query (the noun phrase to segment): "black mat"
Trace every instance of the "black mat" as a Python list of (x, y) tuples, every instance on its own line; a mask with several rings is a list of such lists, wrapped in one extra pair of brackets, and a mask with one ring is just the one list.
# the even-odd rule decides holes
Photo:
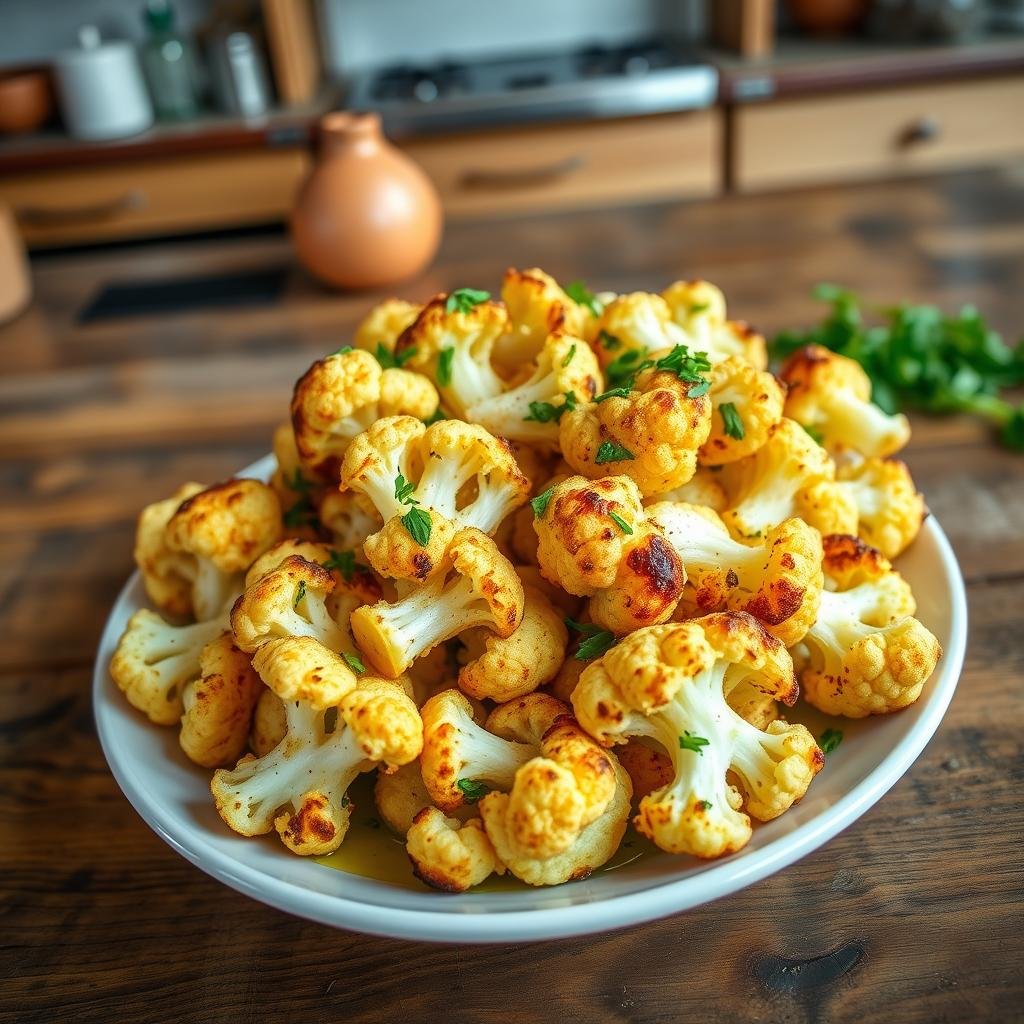
[(275, 267), (236, 273), (172, 278), (159, 281), (116, 281), (104, 287), (78, 316), (79, 323), (88, 323), (104, 319), (191, 312), (195, 310), (270, 305), (279, 299), (290, 272), (288, 264)]

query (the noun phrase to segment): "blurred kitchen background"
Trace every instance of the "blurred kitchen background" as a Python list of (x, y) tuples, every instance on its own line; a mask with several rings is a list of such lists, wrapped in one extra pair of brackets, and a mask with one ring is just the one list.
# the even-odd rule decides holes
[(988, 164), (1024, 156), (1024, 0), (636, 0), (261, 0), (1, 0), (0, 19), (0, 206), (7, 205), (27, 246), (37, 248), (283, 223), (315, 155), (318, 120), (330, 110), (377, 110), (391, 139), (418, 162), (437, 186), (447, 219), (673, 199), (689, 199)]

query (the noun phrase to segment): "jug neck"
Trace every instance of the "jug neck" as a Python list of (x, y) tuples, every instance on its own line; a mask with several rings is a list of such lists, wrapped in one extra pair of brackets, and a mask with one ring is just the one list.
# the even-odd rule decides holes
[(322, 156), (331, 156), (341, 152), (363, 155), (375, 152), (379, 149), (382, 141), (381, 120), (377, 113), (354, 113), (341, 111), (328, 114), (320, 120), (320, 150)]

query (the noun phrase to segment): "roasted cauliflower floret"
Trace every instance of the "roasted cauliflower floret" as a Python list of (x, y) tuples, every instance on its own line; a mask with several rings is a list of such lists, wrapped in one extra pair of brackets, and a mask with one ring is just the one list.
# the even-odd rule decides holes
[(774, 721), (763, 731), (749, 724), (728, 705), (729, 691), (745, 682), (789, 704), (796, 699), (796, 687), (789, 653), (754, 618), (743, 612), (723, 612), (688, 622), (644, 628), (623, 640), (585, 670), (572, 697), (577, 716), (589, 733), (610, 746), (636, 736), (656, 741), (673, 760), (674, 780), (640, 800), (636, 828), (666, 851), (712, 858), (741, 849), (751, 837), (750, 816), (766, 821), (778, 816), (803, 795), (825, 759), (805, 726)]
[(484, 626), (503, 638), (512, 635), (522, 620), (524, 599), (522, 586), (511, 565), (498, 551), (492, 540), (476, 529), (464, 529), (455, 534), (446, 551), (439, 570), (425, 584), (402, 584), (398, 600), (392, 603), (383, 601), (356, 609), (351, 615), (350, 626), (358, 644), (376, 670), (389, 677), (399, 676), (419, 657), (444, 641), (474, 627)]
[(207, 488), (185, 500), (170, 518), (165, 529), (166, 544), (170, 550), (179, 554), (180, 571), (188, 575), (192, 584), (192, 606), (197, 619), (203, 620), (215, 617), (239, 592), (242, 574), (255, 559), (284, 536), (280, 503), (273, 489), (260, 481), (249, 479), (235, 479)]
[(758, 369), (740, 356), (732, 356), (713, 365), (710, 372), (711, 386), (709, 395), (712, 404), (711, 433), (697, 454), (699, 459), (705, 466), (723, 465), (751, 455), (767, 442), (770, 429), (782, 419), (785, 392), (773, 374)]
[(559, 424), (564, 414), (581, 404), (590, 402), (601, 388), (602, 379), (596, 358), (590, 346), (584, 340), (562, 333), (555, 333), (548, 336), (531, 367), (532, 372), (521, 382), (494, 397), (483, 400), (467, 410), (467, 418), (493, 433), (514, 441), (526, 442), (557, 450), (559, 445)]
[(524, 613), (519, 627), (507, 637), (502, 638), (487, 630), (469, 630), (460, 637), (468, 661), (458, 674), (458, 686), (472, 697), (503, 702), (530, 693), (554, 678), (563, 661), (569, 636), (561, 615), (541, 592), (524, 585)]
[(392, 353), (399, 337), (415, 320), (422, 308), (420, 305), (397, 298), (390, 298), (373, 307), (355, 329), (354, 344), (357, 348), (373, 353), (380, 351)]
[(170, 625), (154, 612), (142, 608), (129, 619), (110, 663), (109, 670), (112, 678), (132, 706), (143, 712), (156, 724), (173, 725), (180, 721), (182, 713), (182, 692), (186, 684), (200, 674), (202, 652), (206, 645), (218, 637), (227, 625), (227, 612), (216, 618), (181, 627)]
[(790, 518), (773, 529), (757, 544), (745, 545), (733, 539), (721, 519), (710, 508), (665, 502), (648, 506), (647, 515), (674, 547), (686, 570), (687, 586), (676, 615), (689, 616), (725, 610), (747, 611), (788, 648), (800, 640), (814, 620), (823, 583), (821, 538), (819, 532), (798, 518)]
[(893, 559), (903, 552), (917, 537), (927, 512), (923, 497), (917, 490), (908, 468), (904, 462), (894, 459), (869, 458), (856, 465), (842, 467), (837, 471), (838, 486), (845, 496), (850, 498), (857, 510), (857, 535), (888, 558)]
[(764, 338), (746, 323), (727, 319), (725, 300), (719, 288), (707, 281), (677, 281), (661, 293), (669, 308), (673, 322), (683, 328), (690, 346), (706, 352), (711, 362), (715, 363), (731, 357), (739, 357), (762, 371), (767, 368), (767, 348)]
[(492, 364), (493, 351), (497, 341), (508, 329), (508, 315), (504, 306), (488, 299), (462, 304), (457, 302), (460, 292), (435, 296), (421, 311), (414, 322), (403, 332), (395, 346), (395, 355), (409, 368), (425, 374), (435, 383), (445, 409), (460, 418), (466, 418), (467, 410), (478, 403), (501, 393), (505, 385)]
[(343, 660), (321, 646), (318, 651), (305, 639), (287, 638), (267, 642), (253, 658), (254, 667), (273, 692), (284, 699), (286, 737), (262, 758), (244, 757), (233, 770), (218, 769), (210, 785), (219, 814), (232, 829), (243, 835), (259, 835), (275, 829), (290, 851), (302, 855), (323, 855), (338, 849), (347, 831), (352, 809), (346, 790), (358, 774), (382, 763), (391, 769), (415, 760), (422, 747), (421, 721), (411, 698), (394, 682), (366, 676), (356, 679)]
[(273, 691), (264, 686), (259, 693), (253, 716), (249, 738), (249, 748), (258, 758), (268, 753), (284, 739), (287, 731), (287, 720), (283, 702)]
[(942, 654), (937, 638), (913, 616), (916, 606), (909, 587), (881, 554), (853, 537), (832, 536), (825, 539), (826, 590), (822, 594), (818, 617), (802, 641), (809, 654), (801, 675), (802, 690), (808, 702), (826, 713), (858, 718), (900, 710), (916, 701)]
[(192, 569), (187, 560), (167, 545), (165, 531), (167, 524), (182, 503), (203, 490), (203, 484), (185, 483), (169, 498), (146, 506), (139, 516), (135, 539), (134, 558), (143, 580), (147, 595), (157, 608), (172, 618), (180, 620), (190, 617), (192, 613)]
[(245, 750), (255, 707), (263, 684), (251, 665), (249, 656), (236, 647), (228, 630), (205, 646), (200, 655), (199, 678), (187, 684), (183, 692), (183, 711), (179, 741), (183, 751), (196, 764), (210, 768), (234, 764)]
[(594, 478), (610, 471), (631, 477), (645, 495), (662, 493), (687, 482), (696, 470), (698, 449), (706, 442), (711, 425), (711, 400), (707, 397), (709, 365), (700, 354), (693, 356), (682, 346), (655, 354), (652, 359), (639, 364), (636, 375), (561, 418), (559, 440), (565, 460), (580, 473)]
[(889, 415), (871, 402), (871, 382), (863, 368), (854, 360), (817, 345), (811, 345), (794, 352), (782, 367), (781, 376), (788, 388), (784, 415), (820, 433), (823, 446), (833, 455), (852, 450), (866, 457), (892, 455), (906, 444), (910, 436), (909, 420), (903, 414)]
[(728, 506), (727, 494), (718, 479), (719, 474), (715, 471), (698, 467), (696, 473), (687, 483), (658, 495), (645, 497), (645, 505), (649, 505), (662, 501), (678, 502), (700, 506), (706, 506), (719, 513), (723, 512)]
[(595, 350), (602, 368), (607, 374), (608, 387), (615, 387), (635, 373), (638, 366), (650, 353), (688, 344), (689, 339), (684, 331), (672, 321), (670, 310), (664, 299), (655, 293), (635, 292), (619, 295), (605, 306), (597, 324), (598, 337)]
[(452, 893), (464, 892), (483, 881), (493, 873), (504, 874), (505, 868), (496, 854), (479, 818), (474, 818), (464, 823), (457, 818), (449, 817), (435, 807), (425, 807), (417, 813), (407, 834), (406, 848), (415, 876), (433, 888)]
[(352, 491), (340, 491), (333, 489), (325, 492), (316, 503), (317, 517), (330, 538), (330, 546), (336, 549), (360, 552), (366, 540), (383, 527), (383, 520), (372, 503), (365, 495)]
[[(433, 806), (433, 801), (424, 783), (418, 759), (393, 771), (379, 770), (375, 779), (374, 792), (375, 805), (382, 821), (396, 834), (405, 837), (418, 813), (425, 808)], [(467, 804), (447, 813), (463, 823), (478, 815), (474, 804)]]
[(382, 417), (404, 415), (427, 419), (438, 409), (438, 395), (432, 383), (420, 374), (397, 368), (382, 370), (374, 356), (358, 348), (332, 354), (315, 362), (295, 384), (291, 405), (291, 417), (296, 444), (303, 470), (312, 478), (324, 483), (336, 483), (344, 454), (353, 439)]
[[(795, 421), (785, 418), (770, 429), (768, 441), (752, 455), (724, 467), (719, 476), (729, 498), (729, 507), (721, 516), (733, 536), (745, 540), (761, 537), (785, 520), (800, 512), (799, 497), (806, 489), (818, 484), (834, 485), (835, 466), (825, 451)], [(828, 488), (818, 488), (822, 496)]]
[(627, 477), (609, 477), (592, 481), (579, 477), (571, 477), (554, 486), (540, 516), (533, 523), (539, 540), (538, 560), (543, 576), (572, 594), (590, 597), (589, 611), (594, 622), (618, 635), (644, 625), (668, 620), (680, 598), (686, 577), (679, 556), (657, 528), (647, 519), (636, 484)]
[(346, 647), (345, 631), (327, 610), (326, 600), (336, 587), (333, 576), (317, 562), (312, 562), (299, 555), (290, 555), (277, 566), (247, 587), (231, 609), (231, 627), (235, 642), (242, 650), (252, 653), (271, 639), (283, 637), (312, 637), (333, 652), (339, 652)]

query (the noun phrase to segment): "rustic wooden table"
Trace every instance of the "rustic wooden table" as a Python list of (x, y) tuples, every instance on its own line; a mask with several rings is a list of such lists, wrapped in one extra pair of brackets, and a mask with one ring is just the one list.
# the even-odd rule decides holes
[[(852, 828), (797, 865), (715, 904), (642, 927), (578, 940), (466, 949), (388, 941), (330, 930), (269, 909), (216, 883), (173, 853), (139, 820), (109, 775), (94, 734), (89, 690), (92, 659), (104, 617), (130, 566), (136, 510), (188, 479), (217, 481), (265, 451), (295, 378), (313, 358), (342, 344), (371, 297), (332, 297), (292, 272), (282, 301), (266, 308), (77, 323), (76, 314), (105, 282), (278, 266), (290, 259), (284, 239), (268, 235), (229, 240), (177, 242), (40, 258), (35, 262), (36, 303), (23, 317), (0, 330), (0, 451), (4, 453), (0, 507), (0, 895), (2, 911), (0, 1019), (19, 1022), (250, 1021), (679, 1021), (1011, 1021), (1024, 1014), (1022, 735), (1021, 685), (1024, 680), (1024, 458), (1001, 450), (973, 422), (917, 420), (907, 459), (933, 510), (951, 536), (968, 584), (972, 625), (966, 670), (944, 725), (906, 777)], [(677, 206), (578, 214), (451, 227), (434, 270), (404, 290), (416, 298), (453, 285), (493, 286), (505, 266), (540, 264), (559, 277), (627, 291), (699, 274), (723, 285), (734, 311), (770, 332), (817, 315), (807, 292), (819, 280), (843, 281), (877, 301), (975, 302), (1012, 338), (1024, 325), (1024, 176), (1007, 171)]]

